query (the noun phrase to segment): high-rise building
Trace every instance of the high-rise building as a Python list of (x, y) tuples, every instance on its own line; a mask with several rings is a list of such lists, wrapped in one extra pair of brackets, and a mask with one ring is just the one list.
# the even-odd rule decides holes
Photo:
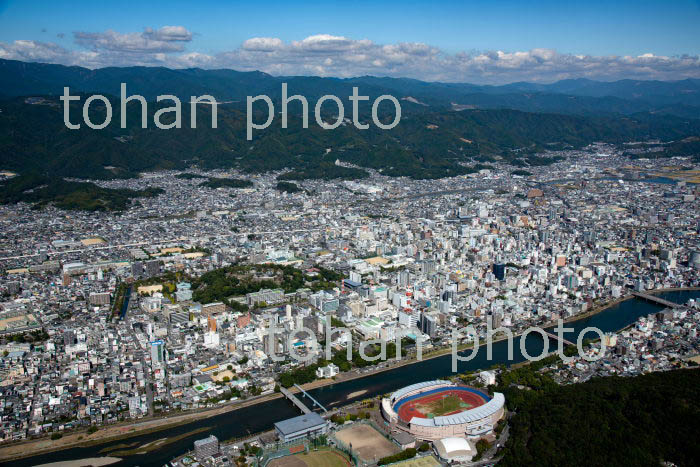
[(398, 320), (401, 325), (408, 327), (417, 327), (419, 321), (420, 315), (420, 311), (418, 310), (405, 309), (398, 312)]
[(159, 363), (164, 361), (164, 342), (161, 340), (151, 341), (151, 357), (152, 363)]
[(217, 437), (211, 434), (209, 437), (195, 441), (194, 443), (195, 453), (196, 457), (201, 461), (218, 453), (219, 451), (219, 441)]
[(216, 303), (211, 303), (203, 305), (201, 311), (203, 315), (207, 316), (211, 314), (215, 315), (226, 311), (226, 305), (222, 302), (214, 302)]
[(410, 283), (410, 274), (408, 270), (403, 270), (399, 272), (398, 279), (398, 285), (401, 287), (405, 287), (409, 285)]
[(104, 305), (108, 305), (110, 302), (111, 296), (109, 292), (105, 292), (99, 293), (94, 292), (90, 293), (89, 300), (89, 304), (99, 306)]
[(571, 275), (567, 275), (564, 279), (564, 285), (568, 288), (566, 289), (572, 290), (576, 289), (579, 285), (579, 281), (577, 276), (572, 274)]
[(145, 272), (143, 262), (139, 261), (134, 261), (131, 266), (131, 274), (132, 276), (137, 278), (143, 276)]
[(501, 327), (502, 321), (502, 315), (499, 313), (493, 313), (491, 316), (492, 324), (491, 322), (492, 326), (493, 329), (497, 329)]
[(492, 267), (492, 272), (496, 278), (497, 280), (502, 281), (505, 279), (505, 264), (499, 263), (494, 263)]
[(178, 311), (180, 312), (176, 312), (170, 313), (169, 318), (171, 324), (180, 324), (185, 323), (189, 321), (189, 312), (183, 311)]
[(421, 331), (431, 337), (436, 336), (438, 324), (436, 316), (432, 314), (423, 313), (421, 320)]
[(175, 293), (178, 302), (187, 301), (192, 299), (192, 295), (191, 284), (186, 282), (179, 282), (176, 287), (177, 289)]
[(76, 339), (75, 336), (75, 332), (72, 330), (67, 330), (63, 332), (63, 337), (64, 345), (67, 346), (72, 345), (74, 344)]
[(250, 293), (246, 294), (246, 299), (249, 306), (254, 306), (258, 304), (263, 302), (268, 305), (280, 303), (284, 301), (284, 291), (281, 289), (262, 289), (257, 292)]
[(360, 273), (356, 271), (350, 271), (349, 277), (350, 281), (361, 283), (362, 281), (362, 277)]
[(148, 277), (156, 276), (160, 274), (160, 270), (161, 264), (160, 260), (150, 260), (145, 262), (145, 272)]
[(696, 268), (700, 268), (700, 251), (693, 251), (690, 253), (689, 260), (689, 266), (695, 267)]
[(436, 262), (433, 260), (424, 260), (419, 263), (419, 265), (423, 274), (428, 275), (432, 274), (436, 272)]
[(10, 295), (14, 295), (20, 292), (20, 283), (17, 281), (11, 281), (6, 284), (7, 291)]

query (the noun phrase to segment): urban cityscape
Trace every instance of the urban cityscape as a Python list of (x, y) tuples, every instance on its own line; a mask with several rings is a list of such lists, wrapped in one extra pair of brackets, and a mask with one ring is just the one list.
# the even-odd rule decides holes
[[(267, 22), (256, 21), (261, 31), (230, 52), (211, 46), (220, 20), (210, 19), (210, 37), (194, 17), (191, 28), (170, 25), (122, 34), (121, 14), (109, 7), (115, 26), (93, 33), (74, 25), (49, 28), (53, 43), (24, 32), (20, 14), (46, 19), (47, 13), (9, 1), (0, 24), (18, 23), (0, 39), (0, 465), (69, 467), (117, 465), (308, 467), (393, 465), (403, 467), (521, 465), (698, 465), (700, 362), (700, 62), (695, 54), (641, 55), (565, 54), (532, 47), (529, 52), (456, 52), (448, 42), (390, 44), (384, 33), (402, 37), (397, 29), (353, 29), (364, 41), (322, 34), (295, 41), (303, 26), (272, 36)], [(195, 125), (216, 118), (216, 104), (168, 130), (139, 126), (139, 100), (119, 105), (113, 86), (127, 79), (141, 93), (143, 122), (166, 114), (155, 84), (186, 99), (212, 92), (220, 103), (218, 127)], [(301, 124), (294, 106), (287, 128), (287, 94), (275, 95), (282, 79), (310, 98), (303, 111), (331, 90), (341, 110), (348, 91), (362, 84), (372, 108), (352, 100), (352, 119), (317, 101), (314, 128)], [(428, 11), (388, 4), (373, 7), (377, 14), (432, 18), (449, 36), (462, 24)], [(76, 122), (81, 110), (59, 96), (70, 85), (76, 100), (104, 93), (83, 109), (83, 121), (107, 123), (80, 129), (61, 123), (71, 109)], [(273, 112), (253, 113), (250, 96), (271, 92), (265, 102), (285, 105), (280, 128)], [(663, 47), (689, 47), (682, 13)], [(329, 5), (331, 24), (340, 27), (342, 13)], [(488, 7), (442, 5), (461, 13)], [(390, 99), (395, 105), (386, 114), (377, 102)], [(184, 22), (191, 9), (173, 5)], [(687, 6), (687, 17), (700, 16), (697, 5)], [(562, 34), (562, 49), (574, 47)], [(597, 15), (581, 5), (581, 15)]]
[[(346, 360), (346, 348), (356, 349), (360, 341), (404, 342), (405, 359), (415, 358), (416, 342), (420, 340), (424, 359), (451, 345), (451, 329), (470, 323), (485, 337), (487, 327), (504, 328), (517, 335), (531, 325), (546, 327), (560, 319), (576, 319), (649, 290), (700, 288), (700, 217), (696, 185), (659, 177), (657, 165), (627, 160), (607, 145), (561, 154), (562, 161), (524, 176), (512, 176), (506, 168), (496, 167), (457, 179), (413, 182), (375, 175), (361, 182), (303, 182), (299, 193), (279, 192), (272, 175), (252, 178), (253, 188), (198, 189), (197, 180), (171, 172), (150, 173), (137, 180), (106, 182), (105, 186), (135, 188), (145, 184), (160, 186), (165, 193), (121, 214), (62, 212), (50, 207), (38, 212), (25, 205), (2, 207), (3, 286), (3, 435), (6, 440), (22, 440), (49, 433), (78, 432), (142, 419), (236, 405), (276, 395), (299, 384), (311, 387), (397, 366), (396, 356), (376, 363)], [(691, 300), (639, 318), (622, 331), (605, 334), (608, 352), (603, 360), (590, 363), (580, 356), (570, 362), (549, 365), (549, 373), (558, 384), (570, 384), (605, 375), (636, 375), (697, 365), (699, 304)], [(326, 343), (317, 356), (300, 363), (289, 355), (307, 355), (310, 340)], [(219, 277), (235, 276), (246, 294), (220, 289)], [(468, 375), (485, 387), (495, 385), (496, 370)], [(235, 461), (231, 447), (222, 445), (211, 453)], [(199, 440), (193, 447), (198, 456), (212, 447)], [(585, 353), (596, 354), (601, 346), (592, 342)], [(351, 333), (325, 334), (331, 326)], [(332, 360), (326, 360), (325, 346), (333, 350)], [(205, 174), (226, 177), (237, 174), (218, 172)]]

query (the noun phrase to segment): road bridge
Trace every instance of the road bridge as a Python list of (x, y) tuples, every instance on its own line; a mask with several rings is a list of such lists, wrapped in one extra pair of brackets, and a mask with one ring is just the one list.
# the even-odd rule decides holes
[(307, 397), (312, 401), (314, 405), (318, 406), (321, 409), (326, 413), (328, 412), (326, 408), (322, 405), (315, 399), (303, 389), (303, 388), (296, 384), (294, 384), (295, 388), (297, 388), (303, 395)]
[(300, 400), (293, 394), (288, 390), (286, 388), (280, 387), (280, 392), (296, 406), (305, 414), (311, 413), (311, 410)]
[(561, 338), (557, 335), (544, 331), (545, 334), (549, 337), (555, 340), (561, 340), (564, 344), (568, 346), (571, 345), (571, 346), (576, 345), (573, 343), (563, 338), (564, 337)]
[(677, 308), (682, 306), (678, 304), (661, 298), (653, 295), (640, 292), (632, 292), (632, 295), (640, 299), (644, 300), (663, 306), (670, 308)]

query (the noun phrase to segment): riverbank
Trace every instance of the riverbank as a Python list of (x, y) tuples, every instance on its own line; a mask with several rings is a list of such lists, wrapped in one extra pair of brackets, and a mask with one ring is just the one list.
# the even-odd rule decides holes
[(283, 396), (275, 393), (225, 406), (195, 410), (184, 413), (148, 419), (136, 422), (122, 422), (117, 424), (100, 427), (96, 433), (89, 434), (84, 430), (67, 433), (59, 440), (52, 440), (48, 437), (23, 441), (0, 447), (0, 462), (4, 462), (76, 447), (87, 447), (105, 444), (111, 442), (123, 440), (172, 428), (192, 422), (209, 418), (239, 409), (266, 402)]
[(90, 458), (82, 459), (71, 461), (65, 461), (46, 464), (42, 464), (35, 467), (81, 467), (86, 466), (99, 467), (108, 465), (116, 463), (122, 459), (115, 457), (100, 457), (98, 458)]
[[(174, 413), (158, 418), (142, 419), (136, 422), (128, 422), (102, 427), (94, 434), (88, 435), (84, 432), (65, 433), (62, 439), (53, 441), (47, 438), (23, 441), (18, 443), (0, 447), (0, 461), (18, 459), (73, 448), (83, 448), (106, 444), (120, 440), (130, 441), (137, 436), (149, 434), (188, 423), (201, 421), (206, 424), (206, 419), (275, 400), (280, 399), (282, 395), (273, 393), (215, 407), (191, 411), (184, 413)], [(424, 360), (431, 360), (450, 354), (451, 348), (442, 348), (437, 350), (426, 352), (420, 361), (415, 358), (405, 358), (399, 361), (384, 362), (380, 368), (375, 368), (370, 371), (354, 371), (342, 374), (334, 380), (319, 380), (303, 385), (305, 390), (309, 390), (326, 387), (361, 379), (406, 366), (416, 364)], [(632, 297), (625, 297), (601, 303), (590, 310), (567, 319), (567, 322), (585, 319), (608, 309)], [(351, 385), (352, 389), (326, 407), (337, 407), (346, 405), (349, 399), (360, 397), (368, 392), (365, 384), (361, 382)], [(657, 293), (691, 290), (700, 290), (700, 288), (654, 290)], [(259, 424), (256, 429), (269, 429), (271, 424)], [(92, 451), (85, 453), (75, 450), (83, 457), (89, 457)], [(460, 350), (468, 349), (469, 345), (459, 346)], [(494, 343), (504, 340), (504, 337), (494, 339)], [(485, 368), (489, 365), (481, 365), (480, 368)], [(298, 392), (293, 387), (292, 392)], [(155, 434), (148, 438), (153, 439)]]

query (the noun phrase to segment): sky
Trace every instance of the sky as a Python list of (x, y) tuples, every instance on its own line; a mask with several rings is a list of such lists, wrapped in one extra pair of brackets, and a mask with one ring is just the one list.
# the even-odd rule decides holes
[(130, 2), (0, 0), (0, 58), (84, 66), (90, 68), (132, 65), (260, 70), (277, 75), (309, 75), (347, 77), (365, 75), (404, 77), (433, 81), (488, 83), (498, 84), (519, 81), (551, 82), (568, 78), (611, 80), (626, 78), (668, 80), (700, 77), (700, 0), (551, 1), (547, 0), (497, 1), (323, 1), (269, 1), (247, 2), (199, 0), (195, 2), (175, 0)]

